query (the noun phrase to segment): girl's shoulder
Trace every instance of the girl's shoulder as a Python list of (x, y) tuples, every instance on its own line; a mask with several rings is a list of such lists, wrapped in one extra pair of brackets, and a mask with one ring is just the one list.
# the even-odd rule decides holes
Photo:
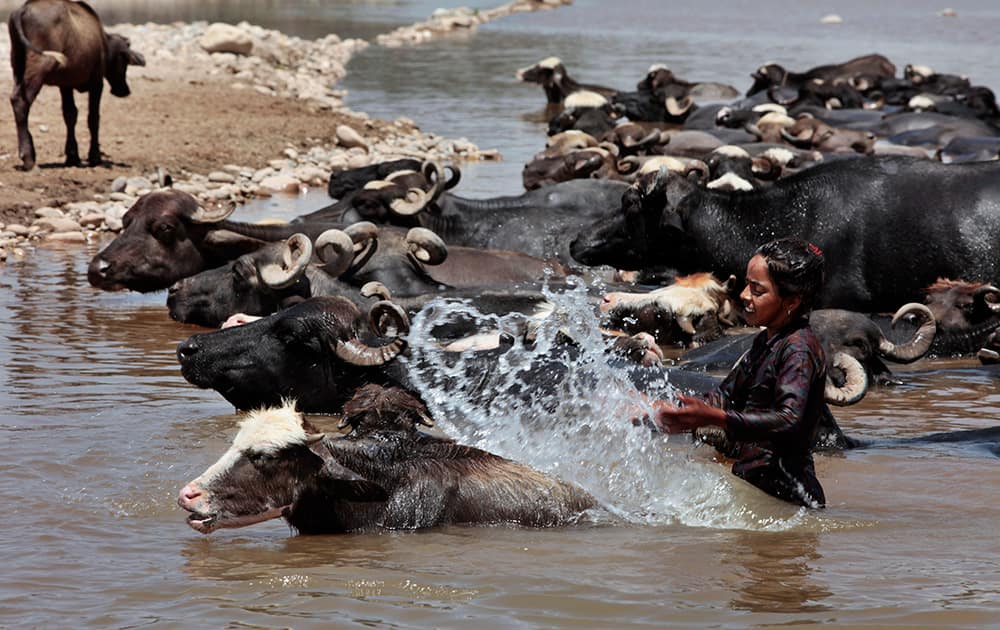
[(804, 325), (792, 331), (782, 339), (780, 351), (783, 353), (791, 353), (803, 351), (821, 358), (825, 358), (825, 354), (822, 342), (813, 329), (809, 325)]

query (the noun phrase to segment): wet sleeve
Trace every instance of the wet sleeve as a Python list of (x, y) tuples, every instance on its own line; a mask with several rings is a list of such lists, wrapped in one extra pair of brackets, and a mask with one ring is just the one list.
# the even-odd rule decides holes
[(805, 416), (809, 394), (813, 380), (819, 376), (815, 359), (807, 350), (797, 350), (782, 359), (775, 381), (774, 396), (770, 408), (738, 412), (730, 410), (726, 411), (726, 429), (732, 439), (744, 442), (763, 441), (780, 437), (784, 432), (792, 431)]
[(731, 398), (732, 392), (736, 378), (736, 369), (733, 369), (723, 381), (712, 390), (703, 395), (703, 399), (709, 404), (713, 406), (725, 409), (727, 401)]

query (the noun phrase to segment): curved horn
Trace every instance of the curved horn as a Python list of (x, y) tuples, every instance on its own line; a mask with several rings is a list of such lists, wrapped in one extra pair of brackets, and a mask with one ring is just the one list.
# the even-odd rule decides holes
[(369, 221), (361, 221), (352, 224), (344, 228), (343, 232), (351, 238), (354, 250), (359, 251), (369, 244), (373, 240), (377, 239), (379, 229), (377, 225)]
[(338, 342), (335, 349), (335, 354), (344, 361), (359, 366), (376, 366), (383, 365), (393, 359), (401, 353), (406, 344), (404, 340), (398, 338), (386, 345), (373, 347), (365, 344), (356, 338)]
[[(975, 305), (984, 307), (992, 312), (996, 314), (1000, 314), (1000, 289), (993, 285), (984, 285), (976, 290), (973, 295)], [(992, 301), (987, 298), (991, 297), (995, 298)]]
[(208, 209), (200, 205), (188, 218), (194, 223), (216, 223), (226, 219), (235, 211), (236, 205), (232, 202), (224, 204), (216, 204), (214, 208)]
[(699, 183), (705, 183), (710, 176), (710, 170), (707, 164), (701, 160), (693, 159), (687, 163), (684, 172), (684, 176), (686, 177), (691, 173), (696, 171), (699, 175)]
[(362, 286), (360, 290), (360, 295), (365, 298), (376, 297), (382, 300), (391, 300), (391, 293), (385, 285), (377, 281), (370, 281)]
[(447, 248), (443, 240), (434, 232), (426, 228), (414, 227), (409, 230), (405, 238), (410, 254), (420, 262), (432, 265), (442, 264), (447, 256)]
[(369, 308), (368, 319), (369, 325), (374, 332), (381, 336), (389, 334), (403, 335), (409, 332), (410, 326), (408, 316), (400, 306), (388, 300), (379, 300)]
[(449, 190), (455, 187), (460, 182), (461, 176), (461, 171), (457, 166), (449, 164), (445, 168), (448, 173), (447, 178), (443, 186), (443, 190)]
[(782, 138), (794, 146), (801, 148), (810, 148), (812, 145), (812, 139), (813, 133), (809, 133), (807, 137), (802, 137), (804, 132), (794, 135), (790, 134), (787, 129), (783, 128), (779, 132)]
[(642, 161), (639, 156), (631, 156), (627, 156), (623, 158), (616, 163), (616, 167), (619, 173), (619, 174), (626, 175), (636, 172), (640, 168)]
[(573, 164), (573, 174), (577, 177), (586, 177), (592, 175), (601, 168), (604, 162), (603, 157), (595, 154), (583, 161), (576, 160)]
[(752, 159), (751, 164), (751, 171), (756, 178), (765, 181), (773, 181), (779, 178), (783, 167), (778, 163), (770, 158), (765, 156), (760, 156)]
[(933, 314), (927, 306), (917, 303), (907, 303), (900, 307), (892, 318), (892, 326), (895, 327), (896, 323), (904, 317), (912, 314), (917, 316), (920, 321), (917, 330), (909, 341), (904, 344), (895, 345), (883, 336), (879, 344), (879, 351), (886, 358), (895, 362), (904, 363), (910, 363), (922, 357), (929, 349), (933, 341), (937, 327)]
[(667, 111), (670, 115), (677, 117), (683, 116), (689, 113), (694, 104), (693, 99), (689, 96), (685, 96), (679, 102), (675, 97), (671, 96), (672, 97), (667, 97), (664, 104)]
[(429, 202), (430, 196), (421, 188), (414, 187), (408, 189), (403, 197), (394, 199), (389, 205), (390, 209), (397, 214), (403, 216), (411, 216), (420, 212)]
[(322, 268), (325, 272), (334, 277), (338, 277), (349, 269), (354, 259), (354, 240), (345, 232), (338, 229), (330, 229), (320, 233), (315, 242), (315, 248), (318, 256), (324, 264)]
[(295, 283), (311, 260), (313, 249), (313, 243), (303, 234), (294, 234), (286, 240), (280, 254), (280, 262), (270, 262), (257, 269), (261, 280), (268, 286), (275, 289), (285, 288)]
[(350, 237), (354, 244), (355, 257), (351, 268), (342, 274), (351, 275), (366, 264), (378, 249), (378, 239), (379, 227), (373, 223), (368, 221), (360, 221), (344, 228), (344, 232)]
[(440, 165), (436, 162), (430, 160), (423, 162), (422, 169), (425, 178), (429, 182), (431, 186), (428, 192), (428, 199), (424, 205), (428, 205), (436, 200), (444, 191), (447, 188), (457, 184), (457, 179), (451, 186), (447, 186)]
[(374, 333), (385, 336), (391, 329), (395, 329), (396, 335), (387, 344), (380, 346), (369, 346), (356, 337), (346, 340), (338, 341), (335, 348), (336, 355), (346, 362), (361, 366), (374, 366), (383, 365), (395, 358), (406, 348), (406, 341), (399, 336), (409, 332), (409, 320), (402, 308), (395, 304), (386, 300), (380, 300), (371, 307), (368, 314), (369, 325)]
[(863, 366), (856, 358), (843, 352), (836, 352), (831, 361), (831, 365), (842, 370), (845, 376), (844, 385), (839, 387), (833, 382), (828, 373), (824, 394), (826, 402), (839, 406), (845, 406), (853, 404), (859, 401), (865, 396), (868, 386), (868, 376)]

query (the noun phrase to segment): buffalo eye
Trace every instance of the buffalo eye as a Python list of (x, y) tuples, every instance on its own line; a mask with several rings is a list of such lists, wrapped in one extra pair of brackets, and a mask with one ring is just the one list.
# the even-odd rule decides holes
[(169, 223), (160, 222), (153, 225), (151, 232), (156, 240), (164, 244), (169, 245), (174, 243), (182, 237), (181, 230), (179, 226)]
[(300, 351), (306, 351), (314, 353), (322, 353), (322, 344), (315, 332), (311, 330), (300, 320), (290, 318), (279, 320), (274, 327), (274, 333), (280, 343), (287, 347), (295, 348)]

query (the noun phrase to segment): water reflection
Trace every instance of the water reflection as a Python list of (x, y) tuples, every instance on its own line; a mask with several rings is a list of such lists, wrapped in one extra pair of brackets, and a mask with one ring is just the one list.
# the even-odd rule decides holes
[(814, 576), (814, 567), (822, 563), (823, 555), (818, 551), (819, 536), (816, 532), (742, 532), (732, 535), (727, 543), (722, 545), (721, 562), (734, 576), (736, 591), (731, 603), (733, 609), (754, 612), (774, 613), (813, 612), (830, 610), (830, 606), (821, 602), (832, 595), (830, 590)]

